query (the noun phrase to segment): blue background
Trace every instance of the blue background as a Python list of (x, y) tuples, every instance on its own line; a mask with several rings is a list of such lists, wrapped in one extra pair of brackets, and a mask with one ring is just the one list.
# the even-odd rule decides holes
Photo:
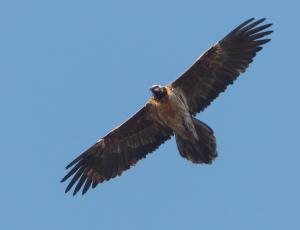
[[(0, 229), (7, 229), (207, 229), (273, 229), (300, 229), (300, 186), (299, 117), (300, 51), (299, 47), (300, 31), (299, 1), (264, 1), (260, 0), (242, 1), (112, 1), (28, 1), (1, 0), (0, 5), (0, 40), (1, 164)], [(212, 166), (194, 165), (179, 156), (174, 138), (120, 177), (104, 184), (82, 196), (64, 194), (65, 184), (58, 183), (66, 172), (63, 168), (76, 156), (113, 128), (124, 121), (144, 104), (150, 95), (148, 89), (153, 83), (166, 84), (174, 80), (202, 53), (240, 23), (251, 17), (267, 17), (269, 22), (274, 22), (272, 40), (257, 57), (247, 72), (243, 75), (203, 113), (197, 116), (213, 128), (217, 137), (219, 156)]]

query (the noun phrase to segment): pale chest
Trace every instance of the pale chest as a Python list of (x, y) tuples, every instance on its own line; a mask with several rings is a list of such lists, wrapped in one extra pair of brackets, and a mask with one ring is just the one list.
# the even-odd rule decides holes
[(167, 97), (160, 101), (161, 102), (156, 105), (158, 115), (160, 120), (164, 122), (165, 124), (171, 128), (177, 133), (190, 132), (188, 131), (193, 132), (194, 131), (194, 127), (191, 116), (182, 100), (176, 95), (172, 93), (170, 93)]

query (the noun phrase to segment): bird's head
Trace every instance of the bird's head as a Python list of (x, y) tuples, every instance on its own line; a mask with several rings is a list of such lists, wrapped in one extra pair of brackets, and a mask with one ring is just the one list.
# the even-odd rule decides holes
[(162, 98), (167, 95), (167, 89), (164, 87), (159, 86), (161, 85), (153, 85), (150, 89), (151, 93), (152, 92), (154, 99), (158, 99)]

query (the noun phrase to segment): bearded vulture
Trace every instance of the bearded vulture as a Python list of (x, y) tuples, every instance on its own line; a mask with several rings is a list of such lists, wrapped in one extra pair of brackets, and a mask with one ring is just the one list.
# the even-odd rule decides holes
[(155, 85), (150, 88), (152, 96), (144, 107), (123, 124), (114, 129), (71, 162), (65, 169), (71, 169), (61, 181), (63, 182), (72, 177), (65, 191), (66, 193), (76, 184), (73, 194), (74, 195), (83, 187), (81, 194), (85, 194), (90, 187), (95, 188), (98, 184), (120, 175), (147, 155), (155, 150), (168, 139), (175, 135), (177, 145), (180, 155), (192, 162), (210, 164), (217, 157), (216, 140), (212, 129), (201, 121), (195, 118), (196, 114), (202, 111), (242, 73), (244, 72), (258, 52), (262, 49), (263, 45), (271, 40), (264, 36), (271, 34), (273, 30), (265, 30), (273, 24), (264, 24), (265, 18), (258, 20), (251, 18), (241, 24), (200, 56), (190, 68), (171, 84), (164, 86)]

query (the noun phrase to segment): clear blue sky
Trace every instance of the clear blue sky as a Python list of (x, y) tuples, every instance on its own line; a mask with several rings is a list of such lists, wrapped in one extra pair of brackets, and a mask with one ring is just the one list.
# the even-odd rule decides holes
[[(300, 1), (264, 1), (260, 0), (244, 1), (87, 1), (0, 1), (0, 41), (1, 163), (0, 229), (22, 229), (129, 229), (194, 229), (217, 230), (221, 229), (240, 230), (266, 229), (279, 230), (285, 229), (300, 230), (300, 203), (299, 98), (300, 73), (299, 69), (300, 45)], [(203, 113), (197, 116), (213, 128), (217, 137), (219, 157), (212, 166), (194, 165), (179, 156), (174, 140), (170, 141), (121, 177), (108, 182), (82, 196), (64, 194), (65, 185), (59, 182), (64, 174), (66, 164), (107, 132), (125, 120), (142, 106), (150, 95), (148, 89), (154, 83), (165, 84), (171, 82), (191, 64), (200, 54), (237, 25), (250, 17), (267, 17), (269, 22), (274, 22), (272, 40), (258, 56), (246, 73)]]

